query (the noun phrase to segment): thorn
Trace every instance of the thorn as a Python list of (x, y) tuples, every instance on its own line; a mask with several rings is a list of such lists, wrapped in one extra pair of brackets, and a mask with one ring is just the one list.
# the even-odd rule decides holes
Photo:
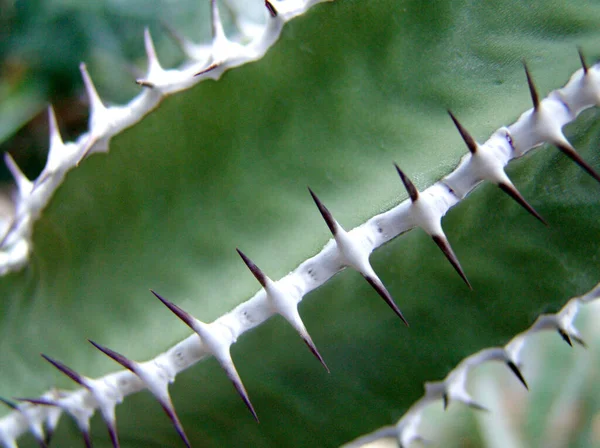
[(225, 36), (225, 35), (217, 4), (216, 0), (211, 0), (211, 7), (212, 29), (212, 35), (213, 41), (221, 38)]
[(217, 63), (213, 63), (206, 68), (194, 74), (194, 76), (199, 76), (211, 71), (215, 69), (221, 65)]
[[(328, 373), (330, 373), (329, 369), (321, 356), (302, 322), (296, 308), (295, 311), (295, 315), (291, 316), (287, 313), (282, 313), (279, 309), (277, 312), (285, 318), (299, 333), (305, 343), (314, 355), (321, 363), (324, 366)], [(269, 279), (245, 254), (236, 247), (236, 250), (252, 273), (265, 290), (267, 296), (271, 296), (271, 300), (275, 301), (272, 295), (273, 292), (268, 290), (269, 288)]]
[(528, 385), (522, 374), (517, 366), (511, 361), (507, 361), (507, 365), (510, 369), (524, 386), (527, 390), (529, 390)]
[(450, 110), (447, 110), (450, 116), (462, 137), (472, 155), (473, 154), (476, 154), (478, 145), (472, 136), (468, 132), (460, 123)]
[(155, 88), (155, 84), (146, 80), (142, 79), (136, 79), (135, 82), (138, 85), (145, 87), (151, 88)]
[(265, 6), (267, 9), (271, 17), (273, 18), (277, 17), (278, 13), (274, 6), (269, 0), (265, 0)]
[(118, 438), (117, 431), (115, 425), (111, 422), (106, 421), (110, 438), (113, 446), (113, 448), (120, 448), (120, 443)]
[(412, 182), (404, 173), (395, 162), (394, 165), (407, 191), (412, 202), (415, 202), (419, 197), (419, 193), (417, 189)]
[(443, 406), (444, 410), (447, 410), (449, 403), (449, 398), (447, 393), (444, 393), (442, 397), (443, 402)]
[(59, 127), (57, 121), (56, 115), (52, 105), (48, 105), (48, 120), (50, 139), (50, 148), (57, 146), (62, 146), (64, 143), (61, 136)]
[(584, 75), (587, 75), (589, 68), (587, 64), (581, 47), (579, 47), (577, 48), (581, 64), (583, 69)]
[(547, 222), (543, 219), (535, 209), (528, 203), (514, 186), (514, 185), (503, 182), (498, 183), (499, 188), (507, 194), (532, 215), (546, 226), (548, 226)]
[(470, 407), (476, 410), (486, 412), (490, 412), (489, 409), (475, 402), (472, 401), (466, 404)]
[(584, 160), (581, 157), (572, 146), (563, 144), (555, 144), (561, 152), (567, 156), (582, 168), (589, 174), (597, 181), (600, 182), (600, 175)]
[(53, 359), (48, 356), (41, 354), (41, 356), (64, 374), (70, 378), (75, 382), (88, 389), (87, 383), (86, 385), (83, 377), (62, 363)]
[(232, 382), (235, 388), (242, 399), (252, 414), (257, 423), (260, 423), (257, 415), (252, 404), (251, 403), (246, 390), (232, 362), (229, 368), (225, 368), (228, 377)]
[(571, 336), (572, 339), (582, 347), (587, 349), (588, 347), (584, 340), (577, 336)]
[(0, 397), (0, 401), (8, 407), (14, 410), (19, 410), (18, 406), (13, 402), (2, 397)]
[(88, 431), (83, 431), (82, 429), (82, 434), (86, 448), (92, 448), (93, 446), (90, 434)]
[(397, 314), (407, 327), (409, 327), (409, 325), (399, 308), (398, 308), (390, 294), (380, 280), (376, 278), (369, 276), (363, 275), (367, 281), (378, 293), (396, 314)]
[(569, 346), (573, 347), (571, 340), (568, 334), (568, 333), (561, 329), (558, 329), (558, 332), (563, 339)]
[(531, 76), (526, 63), (523, 59), (523, 64), (526, 74), (528, 84), (532, 100), (534, 107), (535, 112), (539, 109), (540, 103), (539, 97)]
[(326, 370), (328, 374), (330, 371), (324, 360), (318, 351), (310, 336), (307, 332), (306, 334), (302, 335), (302, 338), (305, 343), (313, 354), (320, 362)]
[(438, 246), (442, 251), (448, 260), (458, 273), (469, 288), (469, 289), (473, 290), (473, 289), (464, 272), (446, 237), (438, 235), (432, 235), (432, 239)]
[(178, 317), (187, 325), (194, 330), (195, 323), (195, 319), (188, 313), (183, 310), (173, 303), (166, 299), (162, 297), (154, 291), (150, 290), (162, 303), (166, 306)]
[(87, 142), (86, 142), (82, 156), (78, 159), (76, 163), (76, 167), (80, 167), (79, 166), (82, 161), (88, 157), (94, 145), (97, 143), (98, 139), (92, 135), (90, 130), (90, 134)]
[(124, 367), (133, 372), (136, 373), (136, 366), (134, 362), (128, 359), (122, 355), (110, 349), (100, 345), (91, 340), (88, 339), (89, 342), (98, 349)]
[(337, 223), (330, 212), (318, 198), (310, 188), (309, 186), (308, 189), (322, 216), (334, 237), (336, 236), (337, 232)]
[(246, 255), (240, 250), (237, 247), (236, 250), (246, 265), (250, 270), (254, 276), (263, 287), (266, 288), (267, 280), (265, 275)]
[(200, 338), (208, 345), (209, 349), (213, 354), (221, 365), (248, 408), (251, 412), (257, 422), (259, 421), (256, 413), (248, 397), (248, 395), (236, 370), (228, 350), (219, 356), (214, 348), (203, 334), (202, 328), (206, 326), (176, 305), (164, 298), (152, 290), (149, 290), (166, 306), (193, 330), (197, 333)]
[(187, 436), (179, 419), (172, 406), (169, 406), (161, 402), (161, 406), (166, 414), (172, 422), (176, 430), (176, 431), (184, 442), (187, 448), (191, 448), (191, 445)]

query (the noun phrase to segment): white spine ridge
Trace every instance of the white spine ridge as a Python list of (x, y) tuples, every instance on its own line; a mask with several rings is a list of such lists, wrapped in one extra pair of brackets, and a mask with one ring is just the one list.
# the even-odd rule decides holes
[[(45, 358), (83, 387), (73, 391), (48, 392), (38, 399), (24, 399), (15, 411), (0, 419), (0, 442), (6, 447), (15, 447), (17, 438), (29, 430), (41, 437), (40, 427), (53, 429), (57, 421), (56, 409), (64, 410), (74, 418), (82, 431), (86, 444), (90, 443), (89, 419), (98, 408), (106, 420), (114, 446), (118, 446), (113, 408), (127, 396), (147, 388), (155, 395), (171, 419), (185, 443), (189, 444), (175, 413), (168, 391), (177, 374), (211, 355), (219, 361), (253, 415), (258, 420), (228, 349), (245, 332), (259, 325), (276, 313), (289, 319), (302, 297), (322, 285), (341, 270), (351, 267), (360, 272), (403, 320), (391, 297), (370, 266), (367, 258), (376, 248), (416, 226), (422, 227), (430, 236), (447, 240), (441, 228), (441, 218), (483, 180), (514, 187), (503, 171), (508, 162), (545, 143), (553, 144), (599, 181), (597, 172), (581, 158), (562, 133), (563, 126), (574, 120), (583, 109), (600, 105), (600, 63), (589, 68), (582, 59), (582, 68), (576, 71), (564, 87), (553, 91), (540, 101), (528, 71), (527, 76), (534, 107), (521, 115), (515, 123), (499, 129), (483, 144), (478, 144), (458, 127), (470, 150), (454, 171), (422, 192), (411, 191), (409, 182), (404, 182), (411, 197), (390, 210), (375, 216), (356, 228), (346, 232), (313, 193), (313, 197), (334, 236), (318, 254), (300, 264), (296, 269), (278, 281), (264, 280), (264, 287), (251, 298), (211, 323), (203, 323), (155, 293), (159, 299), (196, 332), (148, 362), (135, 362), (99, 344), (92, 344), (128, 369), (93, 379), (81, 376), (53, 359)], [(148, 88), (126, 106), (106, 107), (99, 98), (84, 65), (82, 71), (91, 104), (90, 130), (74, 143), (63, 143), (50, 107), (51, 146), (47, 165), (35, 182), (28, 181), (8, 156), (7, 160), (19, 187), (16, 215), (3, 241), (0, 256), (0, 272), (5, 273), (23, 266), (30, 249), (31, 226), (63, 179), (65, 174), (91, 153), (106, 151), (111, 137), (139, 120), (160, 102), (163, 96), (185, 88), (207, 77), (219, 77), (223, 70), (259, 58), (276, 39), (284, 23), (317, 2), (310, 0), (284, 0), (275, 4), (267, 3), (267, 24), (245, 48), (249, 49), (246, 54), (224, 36), (213, 1), (213, 45), (208, 47), (207, 56), (186, 71), (194, 81), (182, 80), (181, 70), (163, 70), (156, 58), (150, 34), (145, 33), (149, 64), (148, 75), (137, 81)], [(393, 430), (387, 427), (383, 432), (396, 434), (403, 445), (419, 438), (415, 429), (423, 407), (433, 399), (462, 401), (472, 406), (481, 407), (467, 392), (464, 383), (467, 373), (474, 367), (491, 360), (504, 361), (526, 386), (518, 369), (520, 351), (531, 333), (547, 329), (557, 330), (567, 341), (583, 342), (572, 322), (580, 304), (600, 297), (600, 286), (586, 295), (573, 299), (557, 315), (541, 315), (531, 329), (519, 335), (503, 348), (487, 349), (466, 359), (441, 382), (427, 384), (425, 397), (415, 404)], [(469, 284), (451, 249), (444, 252), (464, 281)], [(213, 51), (216, 47), (225, 49), (228, 57), (217, 57)], [(505, 190), (534, 216), (540, 218), (513, 194)], [(299, 318), (295, 320), (298, 332), (304, 327)]]
[(493, 361), (499, 361), (505, 363), (516, 376), (519, 381), (528, 389), (527, 383), (519, 371), (522, 365), (521, 352), (530, 338), (536, 333), (543, 331), (557, 331), (570, 346), (572, 339), (581, 345), (586, 346), (573, 322), (581, 306), (600, 298), (600, 282), (592, 290), (581, 296), (571, 298), (561, 310), (554, 314), (545, 314), (538, 317), (531, 327), (512, 338), (505, 346), (484, 349), (464, 359), (441, 381), (425, 383), (424, 387), (425, 391), (424, 395), (413, 404), (395, 425), (386, 426), (358, 438), (344, 445), (343, 448), (358, 448), (381, 439), (396, 439), (400, 447), (407, 448), (412, 442), (427, 440), (417, 432), (423, 413), (431, 404), (442, 401), (445, 409), (451, 401), (459, 401), (475, 409), (487, 411), (485, 407), (477, 402), (467, 390), (468, 373), (485, 363)]

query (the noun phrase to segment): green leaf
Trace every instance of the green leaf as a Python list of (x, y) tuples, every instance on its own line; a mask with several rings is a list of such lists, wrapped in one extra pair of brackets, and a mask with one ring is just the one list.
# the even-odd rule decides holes
[[(407, 197), (392, 163), (397, 162), (421, 190), (451, 171), (466, 149), (446, 111), (449, 107), (478, 141), (484, 141), (497, 127), (510, 124), (531, 105), (521, 61), (525, 57), (542, 97), (562, 85), (579, 66), (576, 46), (581, 46), (590, 61), (598, 56), (600, 5), (584, 1), (562, 2), (361, 2), (347, 0), (318, 6), (286, 26), (280, 40), (261, 61), (231, 70), (218, 82), (208, 81), (170, 98), (142, 122), (113, 139), (109, 156), (96, 155), (71, 172), (34, 228), (34, 254), (28, 268), (1, 280), (0, 396), (35, 396), (55, 385), (71, 389), (72, 385), (39, 357), (39, 352), (55, 357), (82, 374), (95, 377), (117, 369), (117, 365), (87, 344), (87, 337), (138, 361), (148, 360), (191, 333), (148, 292), (150, 287), (203, 321), (212, 321), (255, 293), (259, 286), (235, 252), (237, 246), (275, 280), (318, 252), (330, 235), (305, 186), (310, 186), (347, 230)], [(278, 316), (239, 339), (231, 354), (262, 423), (256, 424), (213, 358), (179, 375), (170, 390), (178, 413), (194, 446), (335, 446), (398, 419), (421, 394), (423, 381), (440, 379), (464, 357), (484, 347), (502, 344), (531, 324), (539, 313), (558, 309), (569, 297), (588, 291), (599, 279), (600, 185), (556, 149), (545, 145), (511, 164), (506, 171), (520, 191), (551, 225), (546, 229), (494, 185), (482, 185), (443, 219), (444, 229), (474, 288), (469, 291), (430, 238), (417, 228), (373, 253), (372, 264), (412, 326), (407, 329), (357, 272), (346, 270), (303, 299), (299, 312), (332, 373), (328, 376), (284, 319)], [(154, 397), (145, 392), (128, 397), (116, 410), (122, 447), (183, 446)], [(598, 112), (586, 111), (565, 132), (588, 163), (600, 170)], [(55, 437), (57, 446), (76, 446), (81, 443), (74, 424), (65, 416)], [(96, 415), (92, 428), (95, 446), (111, 446), (102, 420)]]

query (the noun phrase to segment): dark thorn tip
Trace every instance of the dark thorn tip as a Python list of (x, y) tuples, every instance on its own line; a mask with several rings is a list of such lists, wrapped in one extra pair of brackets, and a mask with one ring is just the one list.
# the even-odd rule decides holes
[(569, 334), (563, 330), (559, 329), (558, 332), (564, 341), (571, 347), (573, 347)]
[(136, 364), (122, 355), (116, 352), (93, 341), (88, 339), (88, 340), (92, 345), (105, 354), (124, 367), (133, 372), (136, 373)]
[(507, 365), (514, 374), (527, 390), (529, 390), (529, 388), (527, 383), (517, 365), (515, 364), (511, 361), (507, 361)]
[(92, 448), (93, 446), (92, 440), (89, 432), (85, 430), (86, 431), (82, 430), (82, 434), (86, 448)]
[(59, 361), (55, 360), (48, 356), (43, 354), (40, 354), (42, 357), (56, 368), (75, 382), (87, 388), (82, 376)]
[(577, 49), (580, 60), (584, 73), (584, 75), (587, 75), (589, 68), (587, 64), (581, 47), (578, 47)]
[(444, 393), (442, 397), (443, 402), (443, 406), (444, 410), (447, 410), (449, 403), (449, 398), (447, 393)]
[(188, 438), (178, 417), (173, 407), (165, 403), (161, 403), (162, 408), (172, 422), (174, 426), (176, 431), (185, 444), (187, 448), (192, 448)]
[(462, 125), (450, 110), (448, 110), (448, 114), (449, 114), (465, 143), (471, 153), (472, 154), (476, 154), (478, 146), (475, 140), (470, 134)]
[(559, 149), (562, 152), (582, 168), (597, 181), (600, 182), (600, 176), (572, 147), (560, 144), (562, 145), (556, 145)]
[(200, 76), (209, 72), (219, 67), (219, 64), (217, 63), (213, 63), (206, 68), (194, 74), (194, 76)]
[(335, 237), (337, 233), (337, 228), (335, 220), (330, 212), (309, 187), (308, 188), (310, 193), (322, 216), (331, 232)]
[(302, 337), (303, 340), (309, 349), (313, 354), (319, 361), (323, 366), (326, 370), (328, 374), (330, 371), (324, 360), (318, 351), (314, 343), (310, 337)]
[(138, 85), (149, 88), (155, 88), (155, 84), (146, 80), (142, 79), (138, 79), (134, 82)]
[(0, 397), (0, 402), (1, 402), (11, 409), (18, 410), (18, 406), (13, 402), (2, 397)]
[(271, 17), (272, 18), (276, 18), (278, 15), (278, 13), (274, 6), (269, 0), (265, 0), (265, 6), (267, 9)]
[(466, 276), (455, 254), (448, 241), (445, 237), (437, 235), (432, 235), (432, 239), (438, 246), (451, 264), (469, 288), (471, 290), (473, 290), (472, 286)]
[(257, 423), (260, 423), (257, 415), (252, 404), (244, 387), (240, 379), (236, 378), (232, 376), (228, 374), (228, 375), (238, 393), (253, 416)]
[(538, 110), (540, 103), (539, 96), (536, 88), (525, 60), (523, 60), (522, 62), (525, 70), (526, 75), (532, 101), (534, 106), (534, 110)]
[(187, 325), (194, 330), (194, 318), (188, 313), (173, 303), (159, 295), (159, 294), (152, 290), (150, 290), (161, 302)]
[(533, 216), (546, 226), (548, 226), (548, 224), (542, 216), (526, 201), (520, 193), (513, 185), (504, 183), (499, 183), (498, 185), (501, 190), (507, 194)]
[(419, 192), (412, 182), (399, 167), (395, 162), (394, 165), (407, 191), (412, 202), (415, 202), (419, 197)]
[(113, 446), (113, 448), (120, 448), (120, 443), (118, 438), (117, 431), (115, 424), (107, 421), (108, 422), (106, 422), (109, 435), (110, 438)]
[(236, 250), (246, 265), (250, 270), (254, 276), (259, 282), (265, 288), (267, 283), (265, 274), (237, 247)]
[(367, 281), (377, 292), (384, 300), (393, 311), (397, 314), (407, 327), (410, 327), (407, 321), (404, 317), (402, 313), (395, 303), (389, 292), (387, 290), (384, 285), (375, 279), (369, 276), (363, 276)]

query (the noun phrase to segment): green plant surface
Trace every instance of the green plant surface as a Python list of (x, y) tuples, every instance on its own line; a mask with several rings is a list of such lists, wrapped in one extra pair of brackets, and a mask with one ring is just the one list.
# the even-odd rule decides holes
[[(55, 357), (84, 375), (95, 377), (117, 369), (117, 365), (85, 342), (87, 337), (138, 361), (149, 359), (191, 333), (147, 289), (152, 288), (203, 321), (212, 321), (255, 293), (259, 285), (235, 253), (238, 246), (269, 276), (276, 280), (319, 251), (331, 236), (305, 187), (310, 186), (347, 230), (407, 197), (392, 163), (397, 162), (421, 190), (450, 172), (467, 149), (445, 111), (450, 107), (476, 139), (483, 141), (498, 127), (510, 124), (531, 105), (521, 61), (525, 57), (542, 96), (563, 85), (579, 65), (576, 47), (580, 45), (591, 62), (598, 56), (600, 5), (593, 2), (485, 2), (344, 1), (318, 6), (285, 26), (281, 39), (261, 61), (228, 71), (219, 82), (208, 81), (165, 100), (157, 111), (112, 140), (110, 155), (95, 155), (69, 174), (34, 229), (34, 254), (27, 268), (0, 280), (0, 396), (33, 397), (54, 386), (73, 388), (71, 383), (40, 358), (39, 352)], [(484, 347), (503, 344), (530, 325), (539, 313), (556, 310), (570, 297), (588, 291), (599, 279), (600, 185), (554, 148), (545, 146), (510, 164), (507, 175), (551, 226), (545, 228), (493, 185), (483, 185), (447, 214), (442, 225), (475, 290), (469, 291), (429, 237), (417, 228), (374, 252), (372, 264), (412, 326), (406, 328), (357, 272), (346, 270), (303, 299), (299, 312), (332, 373), (327, 375), (283, 318), (276, 317), (239, 339), (231, 353), (261, 421), (256, 423), (213, 358), (179, 375), (170, 389), (176, 408), (193, 446), (335, 446), (398, 419), (421, 394), (423, 381), (440, 379), (464, 357)], [(116, 410), (122, 447), (183, 446), (155, 399), (145, 391), (127, 398)], [(582, 156), (600, 171), (598, 111), (584, 112), (565, 132)], [(82, 444), (74, 424), (64, 415), (54, 442), (62, 447)], [(96, 415), (91, 429), (96, 447), (111, 446), (102, 420)], [(19, 443), (35, 446), (29, 435)]]

